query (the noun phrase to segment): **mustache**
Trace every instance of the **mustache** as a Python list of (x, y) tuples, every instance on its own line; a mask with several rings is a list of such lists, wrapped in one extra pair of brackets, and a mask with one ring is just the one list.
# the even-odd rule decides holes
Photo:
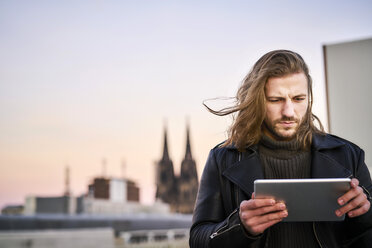
[(283, 117), (274, 121), (274, 124), (284, 121), (292, 121), (298, 123), (299, 123), (299, 119), (293, 117), (289, 117), (283, 116)]

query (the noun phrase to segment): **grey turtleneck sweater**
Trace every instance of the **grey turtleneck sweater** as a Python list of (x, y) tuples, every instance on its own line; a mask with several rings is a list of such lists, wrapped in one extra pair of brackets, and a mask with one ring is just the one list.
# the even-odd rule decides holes
[[(294, 140), (292, 141), (276, 141), (264, 135), (259, 145), (259, 150), (260, 158), (265, 178), (270, 179), (285, 179), (306, 178), (310, 178), (311, 174), (311, 155), (310, 151), (305, 151), (300, 149), (299, 143)], [(281, 222), (269, 228), (268, 247), (283, 248), (301, 247), (305, 248), (312, 247), (319, 247), (314, 234), (311, 222)]]

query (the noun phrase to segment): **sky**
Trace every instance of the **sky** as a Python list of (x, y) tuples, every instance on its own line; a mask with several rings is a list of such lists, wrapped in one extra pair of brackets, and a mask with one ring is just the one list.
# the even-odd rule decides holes
[[(162, 156), (164, 127), (167, 126), (169, 150), (177, 175), (185, 152), (187, 122), (190, 126), (192, 152), (200, 176), (210, 149), (227, 138), (226, 131), (233, 118), (213, 116), (202, 106), (203, 100), (234, 96), (242, 80), (258, 58), (270, 50), (287, 49), (300, 53), (308, 64), (314, 83), (314, 111), (327, 126), (322, 46), (372, 37), (372, 2), (367, 0), (267, 1), (179, 1), (175, 0), (153, 1), (7, 1), (0, 2), (0, 208), (10, 204), (23, 204), (26, 195), (57, 196), (64, 192), (65, 168), (69, 166), (71, 193), (76, 196), (86, 193), (88, 184), (97, 176), (119, 177), (124, 176), (135, 180), (141, 188), (141, 201), (146, 204), (154, 202), (155, 186), (155, 164)], [(226, 106), (227, 101), (209, 101), (213, 107)]]

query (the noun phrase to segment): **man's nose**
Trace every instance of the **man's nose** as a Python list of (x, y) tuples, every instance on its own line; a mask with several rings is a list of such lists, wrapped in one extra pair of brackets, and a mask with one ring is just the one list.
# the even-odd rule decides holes
[(290, 100), (286, 100), (282, 110), (282, 115), (288, 117), (293, 117), (294, 115), (294, 105), (292, 101)]

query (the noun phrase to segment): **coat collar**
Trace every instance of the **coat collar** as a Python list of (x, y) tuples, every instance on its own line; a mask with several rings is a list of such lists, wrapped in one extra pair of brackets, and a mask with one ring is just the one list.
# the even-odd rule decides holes
[[(341, 178), (350, 177), (352, 173), (326, 153), (326, 151), (340, 147), (346, 144), (339, 139), (335, 139), (332, 135), (326, 134), (328, 135), (314, 135), (311, 150), (312, 154), (311, 169), (311, 178)], [(241, 159), (232, 165), (227, 167), (222, 173), (225, 177), (241, 189), (250, 197), (254, 190), (254, 180), (264, 178), (264, 176), (256, 146), (254, 146), (247, 148), (247, 152), (242, 153)], [(226, 148), (236, 150), (235, 146), (230, 146)]]
[(312, 152), (312, 159), (311, 178), (344, 178), (352, 176), (352, 172), (345, 168), (345, 166), (336, 161), (333, 156), (339, 156), (339, 153), (329, 153), (329, 151), (334, 150), (345, 145), (346, 144), (343, 140), (332, 135), (327, 134), (327, 135), (313, 135)]
[(335, 136), (328, 134), (322, 135), (318, 134), (314, 134), (316, 135), (313, 135), (312, 144), (312, 148), (313, 150), (332, 149), (346, 145), (345, 144), (345, 142), (344, 142), (338, 138), (335, 138)]

